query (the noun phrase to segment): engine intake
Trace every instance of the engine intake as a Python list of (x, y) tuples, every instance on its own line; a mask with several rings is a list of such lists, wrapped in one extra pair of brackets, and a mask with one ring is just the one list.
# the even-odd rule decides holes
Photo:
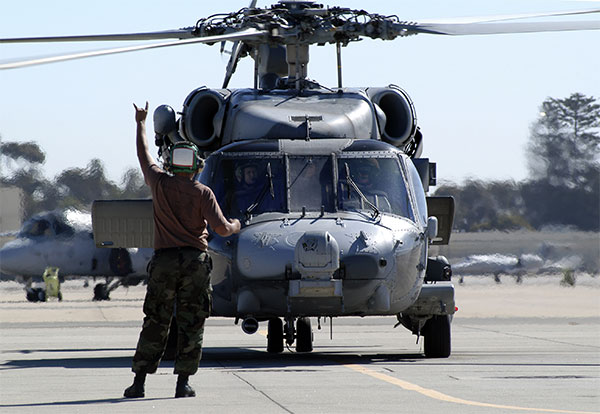
[(180, 126), (181, 133), (189, 140), (196, 144), (200, 148), (207, 148), (214, 144), (221, 136), (226, 103), (227, 98), (230, 94), (229, 90), (219, 89), (219, 90), (202, 87), (195, 90), (187, 97), (184, 103)]
[(385, 115), (386, 120), (384, 125), (380, 125), (380, 133), (384, 141), (398, 147), (406, 145), (415, 135), (417, 128), (417, 123), (415, 110), (412, 101), (406, 92), (397, 86), (391, 85), (386, 88), (369, 88), (367, 92), (372, 102), (379, 106)]

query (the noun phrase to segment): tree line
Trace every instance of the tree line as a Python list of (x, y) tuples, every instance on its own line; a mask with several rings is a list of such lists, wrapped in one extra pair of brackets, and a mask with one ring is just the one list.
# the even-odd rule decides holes
[(10, 186), (20, 188), (23, 194), (22, 203), (22, 209), (23, 219), (40, 212), (58, 209), (75, 208), (83, 210), (90, 210), (92, 202), (97, 199), (112, 199), (145, 198), (150, 197), (150, 192), (144, 182), (142, 174), (138, 169), (132, 168), (123, 173), (120, 186), (106, 177), (103, 163), (98, 159), (92, 159), (85, 168), (69, 168), (63, 171), (52, 180), (43, 176), (40, 169), (45, 160), (45, 154), (37, 144), (33, 142), (20, 143), (0, 141), (0, 164), (3, 168), (12, 171), (9, 175), (0, 174), (0, 186)]
[(463, 231), (539, 229), (549, 226), (564, 226), (587, 231), (600, 231), (600, 107), (595, 98), (575, 93), (564, 99), (549, 98), (542, 103), (539, 118), (532, 124), (527, 151), (527, 155), (530, 178), (522, 182), (506, 181), (487, 182), (471, 180), (461, 185), (447, 183), (436, 190), (435, 195), (453, 195), (457, 205), (454, 229)]
[[(508, 181), (488, 182), (473, 180), (460, 184), (447, 183), (439, 187), (434, 194), (454, 196), (457, 205), (454, 229), (461, 231), (539, 229), (549, 226), (567, 226), (586, 231), (600, 231), (600, 107), (595, 98), (576, 93), (564, 99), (549, 98), (542, 103), (539, 118), (532, 124), (527, 154), (531, 178), (522, 182)], [(11, 171), (10, 175), (0, 175), (0, 186), (14, 186), (23, 190), (23, 218), (43, 211), (73, 207), (88, 210), (95, 199), (147, 198), (151, 195), (138, 168), (131, 168), (123, 174), (120, 186), (106, 178), (103, 163), (98, 159), (92, 159), (85, 168), (68, 168), (49, 181), (39, 170), (46, 159), (44, 153), (36, 143), (3, 142), (0, 138), (0, 165)]]

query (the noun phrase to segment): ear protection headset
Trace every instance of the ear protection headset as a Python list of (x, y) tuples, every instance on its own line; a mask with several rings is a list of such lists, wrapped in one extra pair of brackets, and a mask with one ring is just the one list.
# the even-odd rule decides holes
[(204, 161), (199, 154), (199, 150), (193, 143), (187, 142), (177, 142), (171, 146), (167, 159), (166, 167), (169, 171), (174, 173), (179, 172), (192, 173), (196, 173), (204, 167)]

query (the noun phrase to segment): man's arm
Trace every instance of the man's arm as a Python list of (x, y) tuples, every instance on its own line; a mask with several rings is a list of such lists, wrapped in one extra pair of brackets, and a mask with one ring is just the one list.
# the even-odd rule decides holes
[(216, 227), (214, 230), (217, 234), (223, 237), (226, 237), (240, 232), (241, 226), (239, 219), (229, 219), (229, 221)]
[(136, 128), (136, 142), (137, 154), (142, 170), (145, 172), (150, 165), (155, 163), (149, 151), (146, 136), (146, 128), (145, 123), (148, 112), (148, 102), (146, 102), (145, 108), (140, 108), (133, 104), (136, 112), (135, 114)]

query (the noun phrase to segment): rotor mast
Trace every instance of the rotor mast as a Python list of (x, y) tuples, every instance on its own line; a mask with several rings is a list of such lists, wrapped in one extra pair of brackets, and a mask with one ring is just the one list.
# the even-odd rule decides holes
[(290, 83), (295, 82), (296, 84), (296, 89), (301, 89), (302, 82), (307, 79), (308, 73), (309, 51), (309, 44), (288, 44), (286, 47), (286, 61), (288, 65), (288, 78)]

